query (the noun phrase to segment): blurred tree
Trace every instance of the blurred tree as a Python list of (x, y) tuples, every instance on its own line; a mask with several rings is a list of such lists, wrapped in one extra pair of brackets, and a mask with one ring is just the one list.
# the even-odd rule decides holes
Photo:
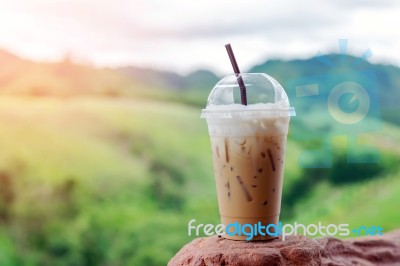
[(13, 179), (12, 179), (11, 175), (5, 172), (0, 172), (0, 222), (8, 222), (11, 216), (11, 212), (12, 204), (15, 198), (14, 189)]

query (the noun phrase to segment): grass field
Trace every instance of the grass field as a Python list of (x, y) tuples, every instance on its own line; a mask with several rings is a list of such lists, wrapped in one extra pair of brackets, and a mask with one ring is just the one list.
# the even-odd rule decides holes
[[(171, 102), (130, 98), (90, 96), (71, 99), (16, 97), (1, 97), (0, 105), (0, 265), (164, 265), (180, 247), (192, 239), (187, 234), (187, 223), (191, 218), (203, 223), (218, 223), (219, 219), (209, 140), (205, 121), (199, 118), (201, 109)], [(364, 140), (379, 148), (384, 158), (390, 158), (390, 163), (383, 165), (385, 170), (368, 180), (338, 184), (326, 178), (313, 182), (310, 189), (296, 198), (293, 204), (282, 209), (283, 222), (297, 221), (304, 223), (318, 222), (381, 225), (386, 231), (400, 226), (400, 215), (398, 211), (400, 176), (399, 170), (394, 163), (399, 152), (400, 129), (385, 123), (380, 132), (364, 136)], [(288, 142), (284, 186), (284, 198), (294, 197), (288, 192), (303, 189), (299, 185), (305, 177), (305, 170), (299, 166), (298, 157), (304, 148), (291, 137)]]
[[(199, 201), (209, 205), (214, 212), (212, 221), (216, 221), (217, 211), (213, 197), (215, 193), (208, 139), (205, 124), (200, 119), (198, 110), (174, 104), (129, 100), (112, 100), (101, 98), (84, 98), (72, 101), (49, 99), (33, 100), (29, 98), (2, 98), (0, 102), (0, 141), (2, 147), (0, 161), (0, 181), (4, 189), (12, 192), (10, 199), (3, 197), (0, 208), (4, 217), (2, 226), (5, 245), (9, 242), (10, 254), (4, 254), (0, 259), (20, 261), (16, 254), (24, 254), (24, 260), (39, 264), (55, 265), (53, 260), (60, 255), (68, 266), (75, 261), (81, 263), (93, 260), (117, 262), (125, 260), (115, 242), (121, 241), (129, 258), (140, 259), (143, 252), (158, 264), (165, 262), (181, 244), (187, 241), (185, 223), (181, 216), (186, 208), (197, 212)], [(82, 236), (91, 233), (93, 229), (93, 240), (99, 245), (85, 255)], [(166, 254), (154, 257), (151, 246), (158, 247)], [(176, 234), (165, 234), (160, 241), (157, 231), (169, 232), (175, 228)], [(150, 230), (153, 223), (154, 232), (142, 233)], [(209, 214), (209, 208), (203, 212), (205, 216)], [(129, 232), (136, 235), (130, 237)]]

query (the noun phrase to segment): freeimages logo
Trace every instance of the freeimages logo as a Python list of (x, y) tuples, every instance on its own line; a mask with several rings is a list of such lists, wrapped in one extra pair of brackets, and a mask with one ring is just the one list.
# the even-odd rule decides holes
[[(381, 128), (380, 120), (379, 101), (376, 85), (376, 73), (365, 61), (373, 55), (369, 48), (361, 55), (362, 59), (347, 56), (348, 39), (339, 39), (339, 46), (340, 54), (330, 57), (321, 55), (317, 56), (310, 67), (311, 71), (306, 73), (300, 78), (290, 80), (284, 85), (291, 101), (291, 105), (296, 108), (297, 118), (292, 121), (292, 125), (298, 123), (291, 128), (292, 136), (298, 141), (312, 144), (299, 158), (300, 166), (307, 168), (332, 168), (332, 141), (335, 136), (345, 136), (347, 140), (347, 163), (378, 163), (380, 158), (378, 151), (372, 147), (361, 144), (359, 137), (362, 133), (377, 131)], [(368, 151), (368, 156), (359, 156), (359, 150)], [(311, 162), (310, 158), (319, 158)], [(311, 73), (315, 75), (306, 75)]]

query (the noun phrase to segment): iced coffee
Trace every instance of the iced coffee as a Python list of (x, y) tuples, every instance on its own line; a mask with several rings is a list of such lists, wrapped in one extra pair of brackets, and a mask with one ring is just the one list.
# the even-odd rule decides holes
[[(244, 80), (247, 84), (249, 97), (254, 96), (259, 102), (254, 102), (246, 106), (235, 104), (234, 94), (235, 80), (228, 76), (216, 85), (210, 95), (207, 108), (203, 110), (202, 116), (207, 119), (210, 137), (221, 222), (226, 225), (237, 223), (242, 225), (247, 224), (253, 225), (260, 223), (265, 226), (278, 223), (280, 210), (287, 135), (290, 117), (295, 111), (290, 107), (286, 94), (281, 86), (269, 76), (262, 74), (242, 74)], [(230, 235), (224, 234), (225, 238), (240, 240), (246, 239), (246, 235)], [(251, 240), (259, 240), (270, 239), (272, 235), (255, 235)]]

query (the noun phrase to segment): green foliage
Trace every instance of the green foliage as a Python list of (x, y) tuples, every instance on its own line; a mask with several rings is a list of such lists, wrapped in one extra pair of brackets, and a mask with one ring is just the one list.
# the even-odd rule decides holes
[[(361, 161), (372, 161), (376, 158), (376, 154), (367, 149), (363, 149), (356, 151), (351, 151), (352, 154), (346, 153), (342, 146), (337, 146), (333, 159), (332, 166), (328, 168), (321, 168), (307, 167), (307, 165), (303, 165), (301, 177), (290, 183), (282, 199), (283, 210), (283, 218), (292, 218), (294, 215), (295, 204), (305, 198), (310, 197), (310, 193), (321, 183), (329, 184), (329, 186), (342, 186), (356, 183), (365, 182), (371, 179), (379, 178), (392, 172), (398, 168), (399, 160), (397, 154), (387, 153), (380, 154), (379, 161), (374, 163), (349, 163), (348, 158), (349, 155), (355, 157)], [(309, 158), (308, 165), (323, 165), (320, 162), (322, 156), (316, 152), (313, 157)]]
[(186, 223), (193, 217), (204, 220), (211, 213), (217, 218), (215, 190), (206, 125), (198, 116), (198, 110), (177, 105), (157, 102), (129, 101), (118, 99), (85, 99), (70, 101), (46, 98), (33, 100), (13, 98), (2, 98), (0, 108), (0, 118), (9, 123), (0, 125), (0, 142), (2, 146), (0, 161), (0, 205), (1, 221), (0, 243), (2, 250), (0, 261), (7, 265), (163, 265), (185, 243), (191, 239), (186, 236)]

